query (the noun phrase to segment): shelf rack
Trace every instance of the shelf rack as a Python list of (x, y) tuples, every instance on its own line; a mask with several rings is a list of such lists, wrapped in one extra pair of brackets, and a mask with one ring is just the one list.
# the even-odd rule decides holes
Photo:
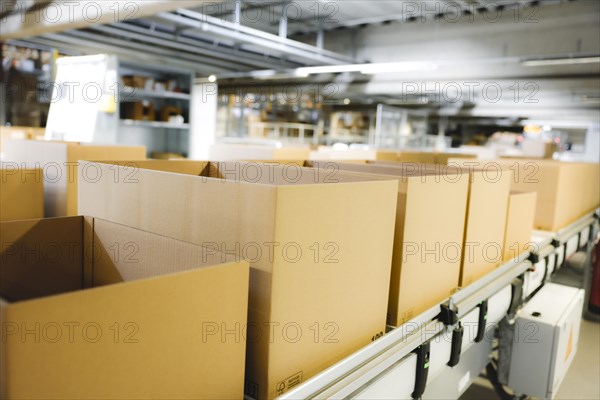
[(187, 93), (168, 91), (160, 91), (148, 90), (126, 86), (124, 86), (120, 91), (120, 95), (122, 99), (134, 99), (153, 98), (174, 99), (188, 101), (191, 99), (191, 95)]
[[(392, 395), (390, 388), (390, 379), (385, 379), (394, 368), (403, 368), (402, 361), (407, 359), (418, 348), (446, 330), (450, 325), (441, 321), (441, 313), (444, 309), (453, 311), (457, 319), (461, 320), (467, 315), (476, 311), (478, 305), (510, 287), (515, 278), (524, 277), (533, 272), (534, 268), (553, 255), (557, 256), (557, 250), (563, 248), (576, 237), (579, 241), (578, 248), (583, 241), (591, 249), (592, 236), (598, 231), (598, 214), (591, 213), (557, 232), (535, 232), (533, 240), (538, 245), (535, 252), (527, 252), (503, 265), (476, 282), (460, 290), (445, 301), (423, 313), (402, 326), (390, 329), (383, 337), (354, 353), (291, 390), (278, 397), (279, 400), (360, 398), (360, 394), (366, 390), (378, 389), (377, 393)], [(484, 351), (475, 355), (481, 359), (477, 365), (485, 364), (491, 348), (482, 347)], [(547, 275), (536, 290), (549, 280), (551, 273)], [(474, 376), (463, 386), (468, 387), (476, 376)], [(436, 377), (430, 375), (430, 381), (434, 381)], [(586, 231), (588, 238), (582, 237)], [(400, 382), (393, 382), (397, 387)], [(415, 379), (411, 374), (409, 379)], [(548, 268), (544, 263), (543, 268)], [(555, 264), (555, 270), (559, 264)]]
[(136, 126), (153, 128), (170, 129), (189, 129), (190, 125), (187, 123), (177, 124), (168, 122), (152, 121), (137, 120), (125, 119), (121, 119), (120, 121), (123, 125), (130, 126)]

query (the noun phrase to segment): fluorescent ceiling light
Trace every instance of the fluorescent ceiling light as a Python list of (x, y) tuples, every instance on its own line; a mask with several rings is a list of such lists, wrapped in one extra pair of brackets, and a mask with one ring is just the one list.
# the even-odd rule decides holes
[(414, 71), (433, 70), (437, 68), (436, 64), (429, 62), (393, 62), (391, 63), (379, 63), (357, 64), (339, 65), (323, 66), (305, 67), (297, 68), (295, 72), (297, 76), (305, 76), (316, 74), (338, 73), (351, 72), (357, 72), (365, 74), (392, 73)]
[(551, 59), (529, 60), (524, 61), (521, 63), (525, 66), (541, 66), (564, 65), (582, 64), (595, 63), (600, 63), (600, 57), (580, 57), (578, 58), (567, 58)]
[(369, 74), (392, 73), (415, 71), (431, 71), (437, 69), (437, 65), (433, 63), (429, 62), (396, 62), (394, 63), (384, 63), (366, 64), (359, 70), (363, 74)]

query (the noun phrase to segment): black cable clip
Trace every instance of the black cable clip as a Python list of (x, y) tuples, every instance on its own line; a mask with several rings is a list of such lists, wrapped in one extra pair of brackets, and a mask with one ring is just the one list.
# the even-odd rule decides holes
[(531, 263), (533, 265), (537, 264), (539, 261), (539, 255), (535, 253), (530, 253), (528, 259)]
[(428, 376), (429, 365), (430, 361), (430, 342), (425, 342), (418, 347), (413, 351), (417, 356), (416, 376), (414, 390), (410, 396), (414, 399), (420, 399), (424, 393)]
[(457, 312), (451, 308), (450, 307), (449, 305), (445, 304), (441, 304), (441, 310), (437, 317), (437, 319), (441, 321), (444, 325), (449, 326), (455, 325), (458, 321), (458, 319)]
[(459, 321), (458, 324), (453, 331), (452, 334), (451, 351), (450, 358), (447, 364), (448, 366), (453, 367), (457, 365), (460, 361), (464, 328)]
[(478, 327), (477, 334), (475, 338), (475, 343), (478, 343), (482, 341), (484, 337), (486, 327), (488, 307), (488, 300), (483, 300), (479, 305), (479, 314)]

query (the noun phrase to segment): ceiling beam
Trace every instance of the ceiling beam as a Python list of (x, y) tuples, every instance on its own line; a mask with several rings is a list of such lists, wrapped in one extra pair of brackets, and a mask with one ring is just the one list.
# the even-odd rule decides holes
[(149, 0), (139, 1), (122, 0), (106, 1), (92, 1), (88, 0), (76, 1), (60, 0), (43, 3), (30, 0), (3, 1), (0, 4), (0, 14), (2, 18), (0, 25), (0, 40), (17, 39), (73, 29), (82, 28), (96, 24), (104, 24), (127, 19), (141, 18), (183, 7), (197, 7), (211, 0), (188, 0), (166, 1)]

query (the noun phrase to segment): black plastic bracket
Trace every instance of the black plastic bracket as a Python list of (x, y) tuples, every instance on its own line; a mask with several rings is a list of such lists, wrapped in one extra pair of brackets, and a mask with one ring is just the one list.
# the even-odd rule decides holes
[(515, 314), (520, 306), (523, 300), (523, 280), (519, 278), (515, 278), (511, 283), (511, 302), (507, 314), (510, 316)]
[(530, 253), (528, 259), (533, 265), (537, 264), (539, 261), (539, 255), (535, 253)]
[(426, 384), (428, 375), (430, 358), (430, 342), (425, 342), (418, 347), (413, 351), (417, 356), (416, 376), (414, 390), (411, 396), (414, 399), (420, 399), (425, 391)]
[(560, 241), (556, 239), (552, 239), (552, 243), (551, 241), (552, 246), (556, 248), (560, 247)]
[(445, 304), (441, 304), (441, 310), (439, 315), (438, 313), (437, 319), (441, 321), (444, 325), (449, 326), (455, 325), (458, 321), (458, 319), (457, 312), (449, 307), (449, 306)]
[(453, 367), (457, 365), (460, 361), (461, 354), (462, 344), (464, 329), (460, 321), (457, 326), (453, 331), (452, 334), (451, 351), (450, 358), (447, 364), (448, 366)]
[(478, 327), (477, 334), (475, 338), (475, 343), (478, 343), (482, 341), (484, 337), (486, 325), (488, 308), (488, 300), (483, 300), (479, 305), (479, 314)]
[(580, 242), (581, 244), (581, 239), (583, 231), (583, 230), (577, 234), (577, 238), (576, 251), (579, 251), (581, 247)]
[(542, 280), (542, 285), (544, 284), (548, 276), (549, 266), (550, 255), (547, 255), (545, 258), (545, 265), (544, 274)]

